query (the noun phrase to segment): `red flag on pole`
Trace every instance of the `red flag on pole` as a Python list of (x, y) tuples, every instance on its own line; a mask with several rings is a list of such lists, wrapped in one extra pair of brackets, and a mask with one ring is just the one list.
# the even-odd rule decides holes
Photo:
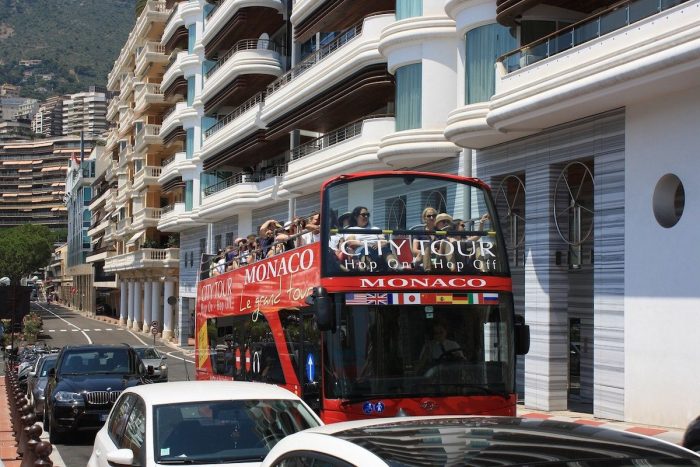
[(71, 153), (71, 160), (73, 165), (78, 169), (80, 164), (79, 164), (76, 153), (72, 152), (74, 153)]

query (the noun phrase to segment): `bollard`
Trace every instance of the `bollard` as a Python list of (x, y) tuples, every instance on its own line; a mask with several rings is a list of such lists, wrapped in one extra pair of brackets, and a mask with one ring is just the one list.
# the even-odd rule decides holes
[(36, 447), (36, 455), (37, 459), (34, 464), (35, 467), (53, 467), (53, 464), (49, 457), (52, 451), (52, 445), (45, 441), (40, 441)]
[(18, 445), (17, 450), (18, 456), (23, 456), (26, 451), (26, 444), (28, 440), (27, 435), (25, 428), (28, 427), (36, 421), (32, 407), (28, 404), (26, 404), (22, 407), (19, 427), (18, 440)]
[(22, 459), (21, 467), (33, 467), (38, 458), (37, 451), (37, 445), (41, 442), (40, 437), (43, 431), (41, 427), (38, 423), (34, 423), (34, 424), (26, 428), (28, 439), (25, 454)]

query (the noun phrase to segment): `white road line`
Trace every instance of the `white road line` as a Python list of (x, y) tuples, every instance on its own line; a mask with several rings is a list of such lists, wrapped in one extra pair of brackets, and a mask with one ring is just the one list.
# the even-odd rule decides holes
[(53, 315), (64, 322), (70, 326), (79, 330), (80, 330), (85, 337), (89, 344), (92, 344), (93, 342), (87, 333), (83, 331), (77, 326), (71, 323), (52, 311), (37, 303), (36, 305)]

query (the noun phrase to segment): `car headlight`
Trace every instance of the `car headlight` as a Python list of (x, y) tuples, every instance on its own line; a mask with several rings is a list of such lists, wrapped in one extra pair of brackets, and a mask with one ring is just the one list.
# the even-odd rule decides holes
[(55, 394), (55, 400), (58, 402), (83, 402), (83, 399), (82, 395), (77, 393), (64, 391), (60, 391)]
[(161, 364), (160, 367), (161, 370), (163, 371), (167, 369), (167, 365), (165, 364)]

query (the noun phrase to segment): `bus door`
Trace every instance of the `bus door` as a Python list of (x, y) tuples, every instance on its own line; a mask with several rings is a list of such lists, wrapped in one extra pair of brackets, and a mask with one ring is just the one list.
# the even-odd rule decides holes
[(312, 314), (305, 309), (295, 308), (280, 310), (280, 319), (284, 331), (290, 357), (296, 375), (300, 384), (300, 391), (302, 399), (313, 409), (318, 413), (321, 408), (321, 372), (320, 333), (317, 328)]

